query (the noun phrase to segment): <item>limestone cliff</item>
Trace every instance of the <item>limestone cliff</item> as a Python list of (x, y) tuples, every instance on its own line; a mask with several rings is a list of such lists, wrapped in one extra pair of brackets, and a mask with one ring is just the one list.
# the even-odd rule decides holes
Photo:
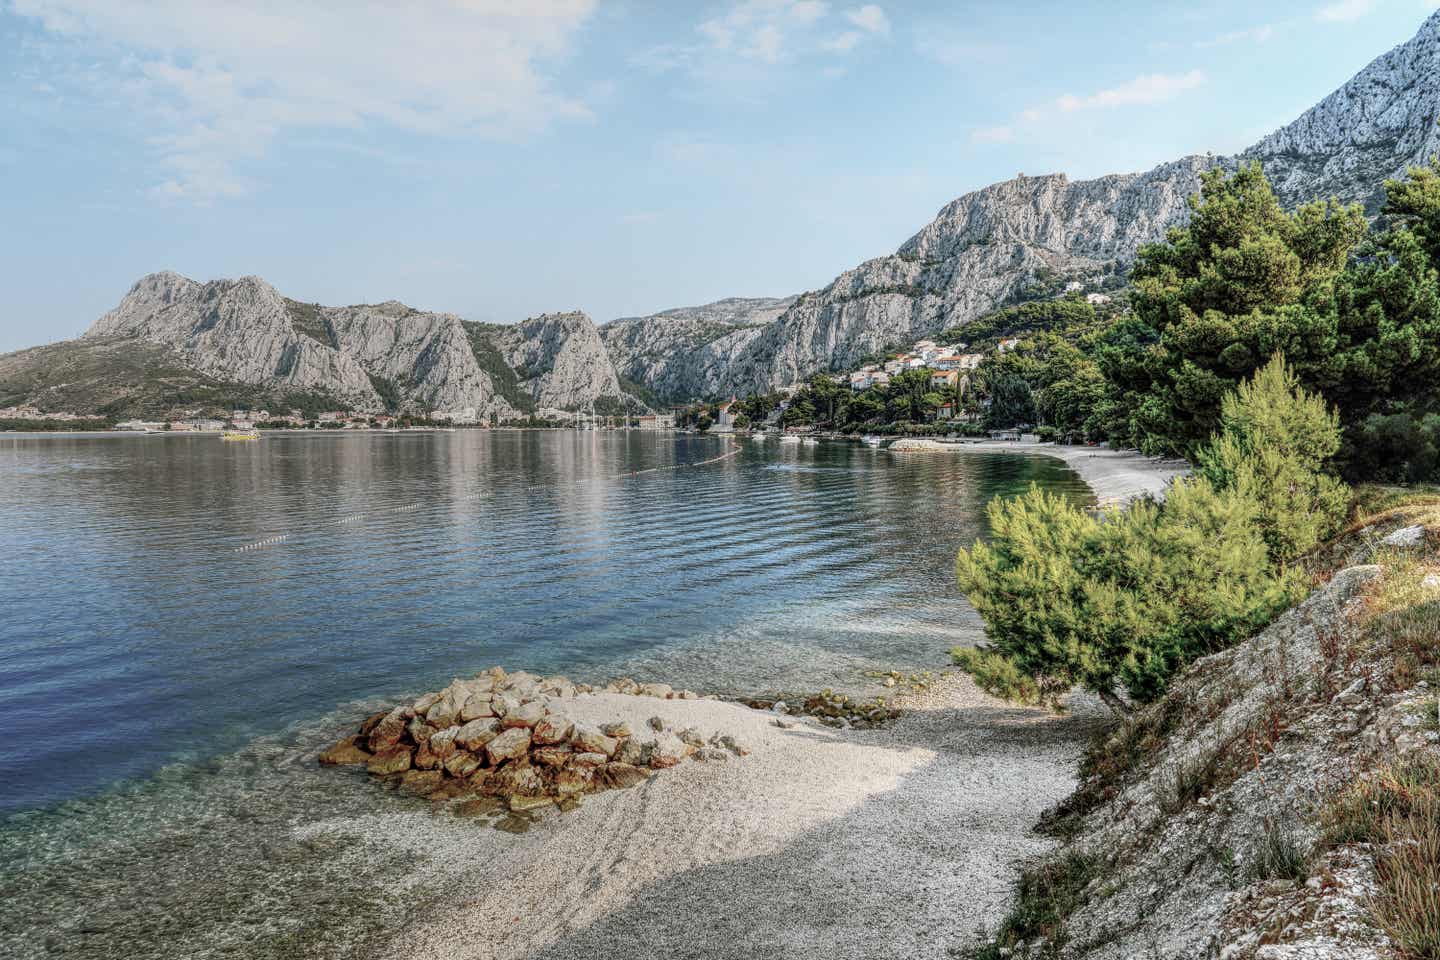
[(452, 314), (421, 311), (395, 301), (335, 308), (289, 300), (257, 276), (200, 283), (168, 271), (141, 278), (116, 308), (103, 316), (85, 333), (83, 341), (140, 341), (163, 345), (196, 372), (219, 381), (326, 394), (360, 410), (392, 408), (449, 412), (463, 419), (505, 419), (538, 407), (575, 410), (601, 398), (620, 399), (618, 382), (593, 324), (584, 314), (549, 315), (511, 326), (468, 324)]
[(1195, 156), (1163, 164), (1149, 171), (1073, 182), (1061, 174), (1020, 178), (985, 187), (954, 200), (897, 251), (845, 271), (823, 289), (806, 293), (762, 329), (726, 342), (700, 366), (676, 356), (669, 312), (627, 323), (625, 331), (605, 339), (627, 378), (664, 384), (667, 395), (711, 395), (769, 389), (794, 383), (817, 371), (844, 368), (876, 350), (967, 322), (1007, 302), (1042, 276), (1085, 277), (1128, 265), (1140, 245), (1157, 240), (1188, 215), (1186, 197), (1197, 190), (1199, 173), (1216, 164), (1232, 167), (1240, 160), (1260, 159), (1285, 203), (1332, 195), (1376, 209), (1380, 183), (1440, 150), (1440, 12), (1426, 21), (1414, 38), (1381, 57), (1298, 119), (1236, 157)]
[(794, 297), (782, 298), (730, 298), (698, 307), (673, 309), (649, 316), (616, 319), (600, 329), (603, 343), (620, 375), (667, 401), (719, 394), (729, 382), (730, 371), (749, 345), (796, 301)]

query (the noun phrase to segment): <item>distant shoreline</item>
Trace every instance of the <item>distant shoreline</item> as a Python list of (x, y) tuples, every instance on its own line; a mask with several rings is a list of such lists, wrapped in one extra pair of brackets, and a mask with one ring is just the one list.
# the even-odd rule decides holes
[(942, 443), (934, 440), (908, 440), (899, 442), (888, 449), (896, 453), (952, 452), (967, 453), (994, 453), (1048, 457), (1059, 460), (1074, 470), (1091, 489), (1099, 506), (1122, 506), (1137, 498), (1148, 496), (1162, 497), (1172, 480), (1190, 472), (1190, 465), (1183, 460), (1149, 457), (1135, 450), (1116, 450), (1100, 447), (1044, 444), (1029, 444), (1011, 441), (983, 441)]

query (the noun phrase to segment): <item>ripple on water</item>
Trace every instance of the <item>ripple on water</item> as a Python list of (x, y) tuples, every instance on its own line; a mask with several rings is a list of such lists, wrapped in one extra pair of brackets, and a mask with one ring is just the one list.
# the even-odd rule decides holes
[[(947, 647), (974, 641), (980, 625), (951, 582), (954, 551), (982, 533), (984, 502), (1035, 481), (1086, 496), (1075, 476), (1053, 461), (999, 457), (885, 458), (855, 447), (749, 448), (707, 467), (628, 476), (626, 471), (711, 459), (724, 448), (704, 438), (467, 432), (416, 437), (270, 438), (258, 445), (207, 444), (203, 438), (0, 440), (0, 551), (19, 561), (0, 566), (0, 706), (10, 720), (0, 760), (0, 917), (7, 957), (346, 957), (443, 888), (423, 841), (384, 836), (384, 824), (432, 815), (364, 777), (316, 767), (313, 756), (374, 705), (497, 663), (594, 681), (623, 673), (708, 691), (745, 693), (856, 686), (866, 670), (942, 666)], [(457, 843), (473, 823), (426, 827)]]

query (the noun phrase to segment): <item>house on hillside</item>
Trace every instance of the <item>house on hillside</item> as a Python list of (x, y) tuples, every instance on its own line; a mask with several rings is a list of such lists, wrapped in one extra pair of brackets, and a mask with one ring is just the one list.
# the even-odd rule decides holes
[(736, 406), (736, 399), (733, 395), (730, 400), (719, 405), (715, 429), (722, 432), (735, 430), (735, 418), (738, 413)]
[(954, 390), (958, 383), (960, 375), (958, 370), (935, 370), (931, 372), (930, 384), (933, 389), (940, 390)]

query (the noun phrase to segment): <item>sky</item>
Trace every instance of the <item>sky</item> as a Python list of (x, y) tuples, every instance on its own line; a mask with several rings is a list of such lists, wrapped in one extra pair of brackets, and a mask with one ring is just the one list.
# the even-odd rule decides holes
[(394, 299), (491, 323), (580, 308), (599, 322), (734, 296), (780, 296), (818, 288), (861, 260), (891, 252), (956, 196), (1018, 173), (1087, 176), (1138, 170), (1191, 153), (1237, 151), (1291, 120), (1389, 48), (1408, 40), (1437, 5), (1435, 0), (1324, 0), (1188, 2), (845, 2), (841, 0), (410, 0), (406, 3), (363, 0), (0, 0), (0, 352), (77, 336), (142, 275), (167, 268), (200, 280), (258, 274), (294, 299), (341, 305)]

